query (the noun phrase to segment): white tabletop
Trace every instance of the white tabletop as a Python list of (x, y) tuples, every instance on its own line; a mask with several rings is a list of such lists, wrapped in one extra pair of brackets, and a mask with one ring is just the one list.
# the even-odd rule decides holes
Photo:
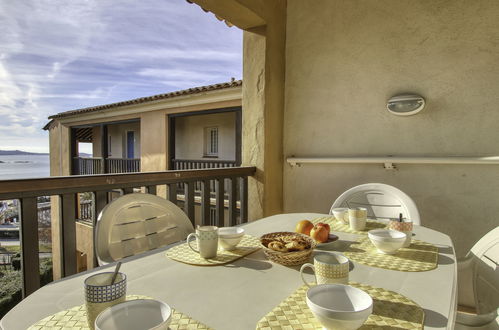
[[(142, 256), (124, 259), (121, 271), (127, 274), (128, 280), (127, 294), (136, 294), (149, 296), (166, 302), (176, 309), (215, 329), (254, 329), (259, 320), (299, 287), (303, 284), (299, 274), (299, 267), (287, 267), (268, 261), (261, 250), (228, 265), (203, 267), (184, 264), (168, 259), (165, 255), (165, 247)], [(350, 274), (350, 280), (384, 288), (403, 294), (417, 303), (425, 310), (425, 329), (434, 329), (451, 328), (454, 320), (456, 297), (456, 263), (454, 250), (451, 239), (446, 235), (424, 227), (414, 226), (415, 238), (429, 242), (439, 247), (439, 260), (437, 269), (424, 272), (403, 272), (371, 267), (356, 263)], [(6, 330), (25, 329), (40, 319), (58, 312), (84, 303), (83, 290), (83, 281), (90, 273), (102, 271), (102, 267), (89, 272), (82, 273), (55, 282), (43, 287), (28, 297), (10, 311), (0, 322), (0, 326)], [(244, 225), (247, 234), (256, 236), (275, 231), (293, 231), (295, 225), (298, 220), (316, 218), (325, 215), (312, 213), (276, 215)], [(336, 232), (342, 241), (354, 240), (358, 235)]]

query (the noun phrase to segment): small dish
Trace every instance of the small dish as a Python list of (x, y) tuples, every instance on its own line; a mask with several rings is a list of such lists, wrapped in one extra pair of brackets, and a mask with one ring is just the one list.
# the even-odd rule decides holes
[(229, 251), (235, 249), (237, 245), (242, 239), (244, 235), (244, 229), (240, 227), (223, 227), (218, 229), (219, 242), (220, 246), (225, 250)]
[(316, 248), (319, 249), (323, 249), (328, 248), (334, 245), (339, 238), (339, 237), (333, 234), (329, 234), (329, 238), (327, 242), (321, 243), (317, 242)]
[(129, 330), (144, 329), (152, 330), (167, 329), (171, 321), (172, 313), (171, 307), (165, 303), (157, 300), (149, 299), (139, 299), (128, 301), (118, 304), (106, 309), (98, 315), (95, 321), (95, 330)]
[(338, 284), (322, 284), (313, 287), (308, 290), (306, 296), (306, 302), (313, 314), (322, 325), (328, 329), (345, 329), (343, 330), (357, 329), (364, 323), (372, 312), (373, 304), (372, 298), (364, 291), (348, 285)]
[(380, 229), (375, 229), (368, 232), (368, 236), (372, 243), (378, 250), (378, 252), (385, 254), (395, 254), (404, 244), (406, 240), (406, 234), (402, 232), (394, 230)]

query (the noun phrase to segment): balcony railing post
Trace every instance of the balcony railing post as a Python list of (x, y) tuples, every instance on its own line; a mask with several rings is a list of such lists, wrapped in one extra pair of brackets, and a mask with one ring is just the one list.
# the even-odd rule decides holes
[(229, 177), (228, 194), (228, 204), (229, 222), (229, 226), (233, 226), (237, 224), (237, 210), (236, 206), (237, 190), (237, 179), (233, 177), (231, 177), (230, 179)]
[(36, 197), (27, 197), (20, 200), (20, 228), (21, 259), (22, 281), (23, 281), (22, 292), (23, 298), (27, 296), (38, 289), (40, 286), (39, 253), (38, 224), (37, 214), (38, 214)]
[(190, 181), (184, 184), (185, 195), (184, 208), (184, 210), (188, 217), (190, 219), (194, 226), (195, 226), (195, 214), (194, 195), (195, 191), (194, 190), (194, 181)]
[(221, 227), (225, 226), (224, 215), (224, 209), (225, 211), (224, 204), (225, 199), (224, 196), (224, 181), (226, 181), (222, 178), (219, 178), (215, 180), (215, 188), (216, 204), (215, 206), (216, 210), (216, 214), (217, 226)]
[(154, 185), (150, 185), (152, 186), (146, 186), (146, 192), (150, 194), (156, 195), (157, 193), (157, 187)]
[(177, 183), (172, 183), (174, 184), (168, 184), (168, 200), (172, 202), (173, 204), (177, 205)]
[(210, 180), (204, 180), (200, 182), (202, 183), (201, 187), (201, 219), (202, 225), (209, 225), (210, 223), (210, 210), (211, 206), (210, 197)]
[(61, 201), (61, 210), (60, 225), (61, 223), (60, 237), (61, 263), (62, 277), (68, 276), (76, 273), (77, 268), (76, 261), (76, 199), (74, 192), (60, 195)]
[(100, 213), (106, 205), (108, 202), (108, 193), (105, 191), (95, 191), (97, 192), (93, 192), (93, 201), (92, 206), (93, 204), (92, 217), (92, 222), (94, 227), (93, 234), (93, 239), (94, 245), (93, 243), (94, 255), (93, 265), (94, 267), (98, 266), (98, 263), (95, 243), (96, 241), (96, 234), (97, 220)]
[(248, 221), (248, 177), (245, 176), (240, 178), (239, 193), (240, 204), (239, 211), (240, 219), (240, 223), (244, 223)]

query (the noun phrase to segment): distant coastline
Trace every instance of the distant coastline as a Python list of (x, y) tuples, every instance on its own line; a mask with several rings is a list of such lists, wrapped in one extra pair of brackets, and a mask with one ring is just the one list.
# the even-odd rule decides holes
[(50, 174), (50, 158), (49, 154), (24, 153), (22, 154), (10, 155), (0, 154), (0, 181), (6, 180), (48, 177)]
[(11, 156), (12, 155), (50, 155), (47, 153), (39, 153), (27, 152), (19, 150), (0, 150), (0, 155), (7, 155)]

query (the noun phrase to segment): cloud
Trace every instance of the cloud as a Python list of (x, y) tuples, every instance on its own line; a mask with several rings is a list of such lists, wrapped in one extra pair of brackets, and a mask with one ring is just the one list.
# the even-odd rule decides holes
[(161, 0), (72, 0), (27, 0), (0, 2), (0, 25), (2, 29), (0, 36), (0, 121), (0, 149), (10, 148), (48, 151), (48, 136), (39, 129), (46, 123), (49, 115), (68, 110), (120, 101), (203, 85), (227, 81), (232, 77), (240, 79), (242, 75), (242, 32), (235, 27), (229, 28), (196, 6), (183, 1)]

